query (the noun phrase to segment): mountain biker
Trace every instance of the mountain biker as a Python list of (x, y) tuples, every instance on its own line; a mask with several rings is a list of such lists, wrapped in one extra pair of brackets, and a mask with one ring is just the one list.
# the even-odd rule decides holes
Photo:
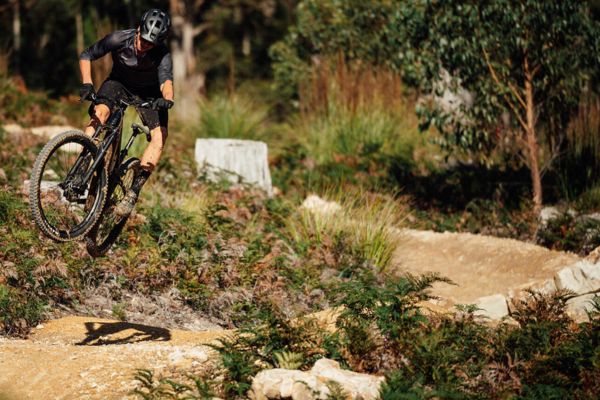
[(127, 216), (133, 210), (141, 189), (158, 163), (168, 134), (168, 109), (172, 107), (174, 97), (172, 63), (170, 52), (164, 42), (169, 32), (171, 22), (168, 14), (158, 9), (150, 9), (144, 13), (137, 28), (113, 32), (83, 51), (78, 59), (82, 78), (80, 93), (82, 100), (91, 100), (95, 93), (91, 76), (91, 61), (98, 59), (110, 52), (112, 57), (113, 65), (111, 73), (98, 90), (96, 105), (91, 105), (89, 111), (91, 119), (85, 130), (86, 135), (92, 136), (98, 126), (106, 122), (113, 108), (120, 97), (132, 94), (143, 99), (154, 98), (152, 109), (141, 108), (137, 110), (144, 124), (150, 129), (151, 141), (141, 157), (141, 171), (134, 181), (131, 188), (115, 209), (116, 215)]

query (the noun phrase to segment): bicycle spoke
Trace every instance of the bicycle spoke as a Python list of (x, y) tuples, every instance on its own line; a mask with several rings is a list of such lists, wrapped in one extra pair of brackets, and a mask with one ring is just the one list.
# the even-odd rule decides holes
[(40, 174), (39, 189), (39, 203), (41, 211), (50, 226), (60, 232), (71, 232), (85, 221), (90, 211), (83, 206), (90, 190), (90, 183), (81, 188), (82, 179), (94, 160), (88, 155), (87, 159), (81, 159), (81, 153), (83, 149), (83, 145), (75, 141), (67, 141), (53, 150), (49, 155)]

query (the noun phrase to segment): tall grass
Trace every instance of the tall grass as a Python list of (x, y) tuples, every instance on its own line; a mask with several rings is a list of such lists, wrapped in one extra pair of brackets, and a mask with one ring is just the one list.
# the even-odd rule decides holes
[(397, 246), (397, 235), (394, 229), (400, 226), (408, 212), (406, 207), (397, 200), (387, 196), (372, 194), (355, 189), (350, 191), (331, 193), (325, 197), (335, 202), (319, 204), (302, 208), (287, 221), (288, 232), (295, 241), (300, 243), (313, 242), (318, 245), (339, 238), (348, 239), (349, 251), (357, 252), (360, 257), (376, 266), (380, 269), (384, 269), (390, 264), (394, 250)]
[(557, 164), (559, 197), (572, 200), (578, 197), (582, 192), (592, 188), (600, 183), (600, 95), (588, 90), (583, 93), (577, 113), (572, 119), (566, 131), (566, 145), (563, 153)]
[(216, 96), (210, 100), (206, 99), (201, 102), (201, 114), (200, 123), (196, 133), (199, 137), (222, 138), (245, 139), (254, 140), (261, 139), (264, 135), (264, 130), (268, 115), (268, 110), (257, 103), (245, 98), (238, 96)]
[(582, 100), (577, 114), (571, 123), (567, 132), (569, 147), (569, 152), (573, 152), (576, 156), (580, 156), (587, 151), (591, 151), (598, 161), (600, 158), (600, 96), (596, 94), (587, 93)]
[(314, 67), (311, 79), (300, 89), (300, 116), (293, 124), (294, 134), (318, 163), (327, 163), (341, 156), (367, 156), (379, 153), (394, 156), (400, 156), (405, 159), (412, 159), (412, 152), (416, 146), (423, 143), (423, 138), (418, 129), (418, 121), (414, 112), (414, 103), (404, 91), (399, 75), (389, 71), (359, 64), (348, 65), (341, 59), (334, 63), (325, 61)]

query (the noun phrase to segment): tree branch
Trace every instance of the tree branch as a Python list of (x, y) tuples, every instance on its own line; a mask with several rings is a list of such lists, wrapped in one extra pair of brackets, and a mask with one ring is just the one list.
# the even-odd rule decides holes
[(207, 30), (212, 26), (212, 24), (207, 22), (199, 25), (194, 28), (192, 32), (193, 37), (195, 37), (201, 34)]
[[(518, 101), (521, 105), (522, 107), (526, 108), (526, 103), (522, 96), (519, 94), (517, 88), (516, 88), (509, 82), (507, 82), (507, 85)], [(484, 57), (485, 55), (486, 64), (495, 78), (496, 81), (499, 86), (501, 84), (500, 83), (493, 67), (491, 64), (488, 53), (485, 49), (483, 49)]]
[[(525, 131), (527, 131), (527, 125), (521, 116), (517, 108), (505, 93), (503, 96), (505, 100), (515, 115), (518, 121)], [(486, 64), (491, 74), (494, 81), (499, 88), (502, 89), (502, 85), (497, 75), (495, 70), (489, 61), (489, 57), (487, 52), (484, 48), (483, 51)]]

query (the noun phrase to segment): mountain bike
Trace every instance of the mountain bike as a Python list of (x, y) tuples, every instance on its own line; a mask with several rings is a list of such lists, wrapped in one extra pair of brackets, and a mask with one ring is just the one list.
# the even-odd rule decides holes
[[(98, 126), (91, 138), (78, 130), (67, 131), (51, 139), (43, 148), (36, 159), (31, 176), (29, 194), (32, 216), (40, 230), (47, 236), (56, 241), (72, 241), (85, 237), (87, 251), (95, 257), (105, 254), (112, 245), (125, 225), (127, 217), (116, 216), (114, 209), (132, 185), (140, 169), (140, 160), (134, 157), (126, 157), (136, 137), (143, 133), (149, 142), (151, 138), (149, 129), (134, 122), (131, 126), (132, 132), (126, 145), (121, 149), (124, 112), (129, 105), (138, 108), (152, 108), (153, 100), (141, 100), (132, 96), (123, 96), (118, 101), (105, 124)], [(91, 101), (94, 105), (99, 103), (97, 97), (93, 96)]]

